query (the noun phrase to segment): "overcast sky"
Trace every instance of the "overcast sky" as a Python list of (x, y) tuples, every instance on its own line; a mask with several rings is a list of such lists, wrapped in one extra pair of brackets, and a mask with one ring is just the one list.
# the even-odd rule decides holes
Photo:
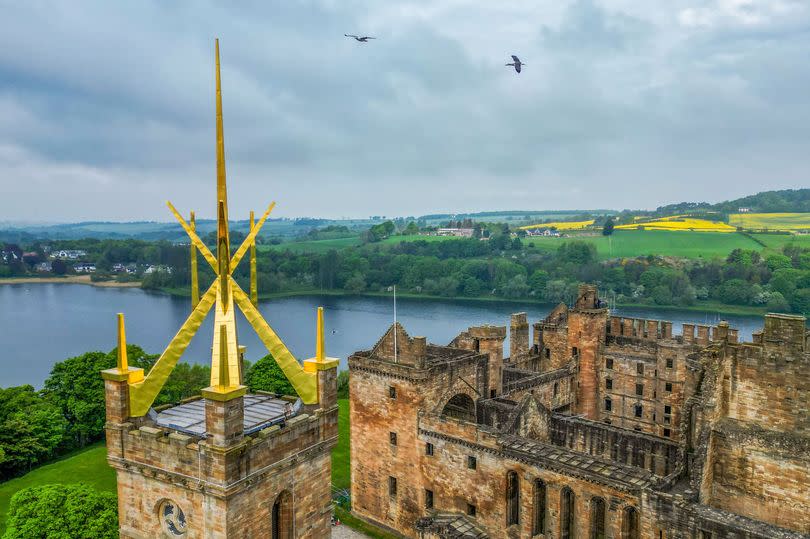
[[(213, 38), (221, 40), (225, 138), (232, 219), (277, 199), (276, 216), (339, 216), (399, 215), (505, 209), (646, 208), (686, 200), (720, 201), (768, 189), (810, 187), (810, 2), (803, 0), (444, 0), (282, 0), (247, 2), (3, 2), (0, 44), (0, 221), (171, 220), (164, 204), (170, 198), (183, 213), (195, 208), (203, 216), (213, 217), (215, 169)], [(520, 76), (504, 65), (514, 53), (527, 64)], [(344, 32), (378, 36), (365, 45), (343, 37)]]

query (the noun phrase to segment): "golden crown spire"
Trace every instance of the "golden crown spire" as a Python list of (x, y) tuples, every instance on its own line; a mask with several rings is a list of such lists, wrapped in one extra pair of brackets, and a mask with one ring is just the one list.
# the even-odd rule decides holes
[[(130, 387), (130, 412), (133, 417), (145, 415), (178, 361), (212, 308), (215, 312), (210, 386), (202, 392), (207, 399), (228, 400), (243, 395), (247, 389), (242, 385), (242, 368), (236, 330), (235, 305), (240, 309), (305, 404), (316, 404), (319, 400), (316, 371), (335, 367), (338, 362), (324, 356), (322, 312), (319, 312), (316, 342), (316, 358), (306, 361), (303, 367), (264, 319), (255, 304), (257, 300), (255, 289), (255, 239), (276, 203), (271, 203), (260, 219), (254, 224), (252, 219), (249, 233), (237, 250), (231, 255), (229, 242), (227, 192), (225, 165), (219, 47), (218, 39), (215, 44), (217, 188), (216, 212), (217, 218), (217, 250), (215, 256), (197, 234), (193, 216), (190, 225), (169, 201), (168, 206), (191, 240), (193, 267), (198, 252), (215, 273), (216, 278), (204, 294), (195, 302), (191, 313), (145, 378), (141, 369), (128, 368), (124, 373), (117, 368), (104, 373), (108, 379), (128, 379)], [(250, 248), (251, 252), (251, 296), (245, 293), (231, 275)], [(123, 339), (123, 319), (121, 319), (121, 334)]]

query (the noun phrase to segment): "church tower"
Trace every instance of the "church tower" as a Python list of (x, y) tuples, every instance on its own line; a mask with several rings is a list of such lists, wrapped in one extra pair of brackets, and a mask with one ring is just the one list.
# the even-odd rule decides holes
[[(215, 46), (216, 63), (217, 247), (213, 254), (197, 235), (193, 220), (187, 223), (171, 203), (167, 204), (192, 241), (192, 312), (148, 374), (128, 366), (123, 313), (118, 315), (118, 367), (102, 372), (106, 394), (106, 434), (109, 463), (117, 473), (120, 535), (126, 538), (322, 538), (331, 535), (331, 450), (337, 440), (336, 359), (325, 357), (322, 308), (316, 312), (316, 356), (300, 364), (256, 308), (255, 270), (251, 271), (251, 294), (244, 292), (231, 275), (249, 250), (251, 267), (255, 269), (255, 239), (275, 204), (255, 223), (251, 215), (250, 233), (234, 253), (230, 250), (218, 40)], [(171, 372), (211, 309), (215, 310), (210, 383), (199, 398), (156, 410), (151, 406)], [(298, 394), (286, 396), (249, 392), (243, 384), (242, 349), (238, 342), (235, 309), (241, 310)], [(197, 252), (217, 275), (205, 293), (199, 294), (196, 270)]]

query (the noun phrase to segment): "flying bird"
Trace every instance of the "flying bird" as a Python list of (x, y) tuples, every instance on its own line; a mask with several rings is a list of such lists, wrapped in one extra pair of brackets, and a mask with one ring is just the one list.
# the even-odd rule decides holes
[(511, 55), (512, 60), (513, 58), (513, 63), (508, 63), (504, 65), (509, 66), (514, 66), (514, 68), (517, 73), (521, 73), (522, 66), (524, 65), (519, 58), (515, 55)]
[(367, 36), (361, 36), (345, 34), (343, 35), (346, 37), (354, 38), (356, 41), (364, 43), (368, 42), (368, 40), (372, 39), (376, 39), (375, 37)]

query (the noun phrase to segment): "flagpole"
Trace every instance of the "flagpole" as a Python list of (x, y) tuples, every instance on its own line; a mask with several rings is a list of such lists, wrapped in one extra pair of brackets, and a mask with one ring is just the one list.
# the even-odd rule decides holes
[(394, 324), (394, 362), (397, 363), (397, 329), (396, 324), (397, 324), (396, 301), (396, 285), (393, 285), (393, 302)]

